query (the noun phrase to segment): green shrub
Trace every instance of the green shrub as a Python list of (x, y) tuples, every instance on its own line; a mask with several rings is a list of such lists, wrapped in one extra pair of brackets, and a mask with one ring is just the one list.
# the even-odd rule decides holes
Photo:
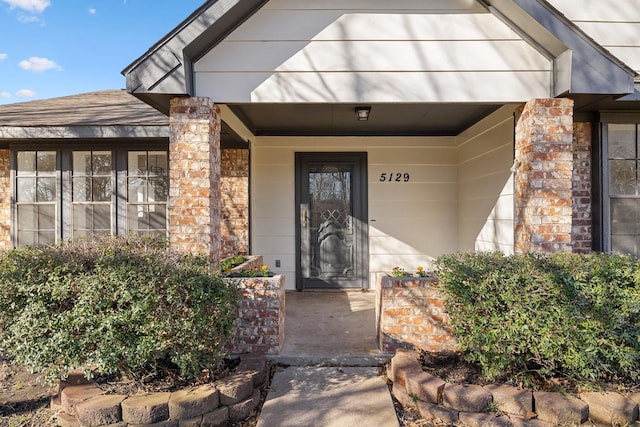
[(581, 255), (564, 253), (549, 255), (532, 254), (508, 256), (498, 253), (443, 255), (437, 262), (440, 280), (447, 298), (447, 310), (451, 317), (456, 337), (468, 361), (480, 363), (485, 375), (491, 379), (504, 374), (514, 377), (531, 385), (535, 379), (548, 379), (554, 377), (570, 378), (583, 383), (606, 381), (636, 382), (640, 380), (640, 263), (628, 256), (600, 254)]
[(18, 363), (24, 364), (54, 380), (77, 368), (102, 374), (118, 372), (134, 379), (154, 372), (166, 364), (177, 366), (184, 377), (193, 378), (204, 369), (213, 369), (222, 361), (237, 312), (237, 293), (234, 287), (221, 279), (219, 273), (212, 272), (205, 257), (183, 256), (169, 251), (164, 240), (127, 236), (75, 240), (54, 246), (23, 248), (0, 253), (0, 348)]

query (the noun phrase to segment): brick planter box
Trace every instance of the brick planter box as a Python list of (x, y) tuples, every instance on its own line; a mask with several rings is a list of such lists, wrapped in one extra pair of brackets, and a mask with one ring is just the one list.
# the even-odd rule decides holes
[(398, 278), (389, 276), (385, 274), (379, 274), (377, 278), (376, 297), (376, 329), (379, 347), (382, 351), (392, 352), (399, 348), (414, 348), (429, 351), (458, 351), (457, 343), (453, 336), (449, 318), (444, 309), (445, 299), (438, 287), (438, 280), (433, 277), (414, 277)]
[[(269, 354), (278, 354), (284, 342), (285, 296), (285, 289), (284, 276), (279, 275), (272, 277), (232, 277), (225, 279), (232, 281), (238, 290), (240, 302), (238, 315), (235, 322), (234, 330), (227, 349), (232, 353), (237, 354), (255, 352), (261, 352)], [(231, 273), (250, 272), (260, 272), (264, 258), (260, 255), (247, 256), (247, 261), (231, 269)]]
[(284, 343), (285, 333), (284, 329), (285, 315), (285, 288), (284, 275), (269, 277), (227, 278), (237, 286), (240, 299), (240, 307), (229, 346), (229, 351), (236, 354), (255, 352), (262, 352), (268, 354), (279, 354)]

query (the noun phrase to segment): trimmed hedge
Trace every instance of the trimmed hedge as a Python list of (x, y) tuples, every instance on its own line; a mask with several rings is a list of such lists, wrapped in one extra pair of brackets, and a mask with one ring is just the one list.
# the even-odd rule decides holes
[(0, 350), (16, 361), (44, 374), (50, 381), (64, 376), (72, 369), (83, 369), (86, 373), (108, 374), (118, 372), (131, 378), (139, 378), (156, 372), (164, 366), (177, 366), (182, 376), (189, 378), (197, 377), (203, 369), (215, 369), (226, 355), (224, 348), (231, 334), (238, 305), (236, 289), (211, 270), (205, 257), (179, 255), (169, 250), (164, 240), (141, 237), (128, 236), (81, 239), (53, 246), (27, 247), (0, 253)]
[(500, 253), (463, 253), (439, 257), (437, 262), (441, 284), (447, 297), (447, 310), (451, 317), (455, 335), (467, 361), (479, 363), (485, 376), (492, 379), (505, 374), (531, 385), (537, 380), (556, 377), (569, 378), (584, 383), (602, 381), (617, 381), (637, 383), (640, 379), (640, 264), (636, 259), (621, 255), (595, 254), (583, 255), (564, 253), (546, 255), (532, 254), (505, 256)]

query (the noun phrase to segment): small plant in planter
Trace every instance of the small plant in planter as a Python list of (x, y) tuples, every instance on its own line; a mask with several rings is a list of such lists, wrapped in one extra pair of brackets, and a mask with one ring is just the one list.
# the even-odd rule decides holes
[(229, 271), (225, 273), (225, 277), (234, 278), (242, 278), (247, 277), (251, 278), (260, 277), (273, 277), (274, 273), (271, 271), (267, 265), (262, 265), (260, 269), (255, 268), (251, 270), (246, 270), (234, 272)]
[(404, 268), (398, 267), (397, 266), (393, 268), (391, 274), (392, 277), (401, 278), (409, 276), (409, 275), (405, 270)]
[(428, 275), (427, 273), (422, 266), (418, 266), (417, 268), (416, 275), (418, 277), (427, 277)]
[(236, 256), (222, 260), (220, 263), (220, 269), (222, 273), (228, 273), (235, 267), (242, 264), (248, 260), (247, 256), (241, 255), (236, 255)]

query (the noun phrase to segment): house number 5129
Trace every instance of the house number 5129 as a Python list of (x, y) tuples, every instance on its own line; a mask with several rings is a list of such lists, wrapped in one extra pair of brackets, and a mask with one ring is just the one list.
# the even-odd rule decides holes
[(403, 172), (392, 172), (390, 173), (381, 173), (380, 176), (379, 181), (382, 182), (409, 182), (410, 180), (410, 174), (406, 172), (402, 173)]

